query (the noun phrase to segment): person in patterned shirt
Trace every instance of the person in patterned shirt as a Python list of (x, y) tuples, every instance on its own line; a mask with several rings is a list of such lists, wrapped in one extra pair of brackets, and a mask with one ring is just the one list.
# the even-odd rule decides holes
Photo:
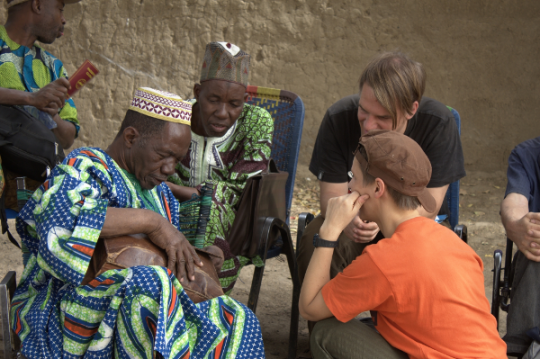
[(231, 292), (239, 274), (241, 267), (248, 263), (249, 259), (231, 252), (226, 239), (235, 218), (237, 204), (248, 179), (266, 169), (270, 158), (273, 130), (273, 120), (266, 110), (245, 103), (247, 96), (246, 90), (249, 71), (250, 56), (235, 45), (222, 42), (212, 42), (207, 45), (202, 65), (200, 83), (195, 84), (194, 89), (191, 147), (186, 157), (178, 163), (175, 174), (168, 178), (169, 185), (175, 197), (182, 201), (190, 198), (194, 193), (198, 194), (201, 187), (207, 183), (212, 183), (214, 187), (213, 199), (204, 246), (216, 245), (224, 251), (225, 261), (219, 275), (221, 284), (225, 293)]
[[(12, 301), (11, 315), (12, 327), (22, 341), (22, 354), (28, 358), (249, 358), (265, 358), (259, 322), (253, 313), (242, 304), (224, 295), (194, 305), (181, 285), (194, 278), (193, 265), (202, 265), (194, 249), (179, 229), (179, 204), (163, 181), (174, 172), (175, 164), (187, 154), (190, 138), (191, 105), (176, 95), (141, 87), (136, 92), (130, 108), (114, 141), (105, 151), (98, 148), (79, 148), (70, 153), (26, 204), (17, 220), (17, 232), (31, 253)], [(167, 252), (168, 268), (156, 266), (141, 266), (107, 271), (95, 278), (86, 275), (98, 239), (144, 232), (153, 243)]]
[[(0, 104), (20, 107), (43, 122), (55, 135), (60, 146), (66, 149), (71, 147), (80, 129), (75, 102), (66, 94), (70, 87), (67, 77), (67, 73), (61, 61), (38, 45), (36, 41), (46, 44), (51, 44), (62, 35), (66, 21), (63, 15), (64, 3), (76, 3), (81, 0), (7, 0), (7, 20), (5, 26), (0, 26)], [(6, 185), (4, 192), (6, 208), (10, 208), (18, 211), (16, 192), (16, 174), (4, 168)], [(42, 184), (28, 178), (26, 184), (28, 190), (33, 191)]]

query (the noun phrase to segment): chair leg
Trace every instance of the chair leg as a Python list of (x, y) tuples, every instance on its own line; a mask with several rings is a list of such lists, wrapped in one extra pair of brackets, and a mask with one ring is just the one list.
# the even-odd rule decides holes
[(20, 345), (18, 338), (11, 331), (9, 316), (10, 316), (10, 303), (16, 288), (16, 272), (10, 270), (0, 283), (0, 310), (2, 317), (3, 350), (4, 354), (4, 358), (11, 358), (13, 354), (13, 349), (18, 350)]
[(252, 310), (255, 314), (257, 306), (260, 290), (265, 267), (265, 260), (264, 258), (262, 267), (256, 267), (254, 273), (251, 286), (248, 302), (248, 308)]
[(288, 359), (295, 359), (296, 355), (298, 337), (299, 315), (299, 302), (300, 288), (297, 262), (290, 232), (287, 228), (285, 235), (282, 232), (282, 237), (284, 240), (284, 245), (283, 250), (286, 255), (291, 277), (293, 282), (293, 291), (291, 307), (291, 317), (289, 338)]
[(263, 260), (263, 266), (255, 269), (253, 280), (248, 301), (248, 306), (254, 313), (256, 309), (266, 261), (268, 249), (268, 239), (273, 231), (278, 230), (284, 243), (282, 250), (286, 256), (289, 269), (293, 283), (293, 291), (292, 300), (291, 319), (289, 341), (288, 358), (294, 359), (296, 355), (298, 332), (299, 310), (298, 306), (300, 290), (298, 272), (296, 258), (289, 227), (285, 222), (277, 218), (267, 217), (262, 230), (259, 248), (263, 249), (259, 253)]
[(261, 232), (261, 236), (259, 244), (259, 254), (263, 262), (263, 266), (255, 268), (253, 279), (248, 300), (248, 308), (252, 310), (255, 314), (257, 306), (259, 295), (267, 257), (268, 247), (268, 242), (273, 226), (273, 218), (267, 218), (264, 224)]
[(499, 317), (500, 295), (500, 284), (501, 282), (500, 277), (501, 273), (502, 253), (499, 249), (494, 252), (494, 260), (493, 279), (492, 298), (491, 313), (495, 318), (497, 322), (497, 331), (499, 328)]

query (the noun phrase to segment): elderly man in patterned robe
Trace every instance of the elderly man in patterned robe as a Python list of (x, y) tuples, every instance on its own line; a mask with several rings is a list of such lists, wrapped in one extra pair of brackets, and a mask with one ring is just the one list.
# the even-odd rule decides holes
[(267, 168), (271, 150), (273, 130), (273, 120), (267, 111), (259, 107), (246, 104), (250, 56), (235, 45), (222, 42), (213, 42), (207, 45), (202, 65), (200, 83), (195, 84), (194, 89), (192, 128), (191, 146), (186, 157), (178, 163), (175, 174), (169, 178), (169, 185), (175, 197), (181, 200), (189, 199), (194, 193), (198, 194), (201, 187), (207, 183), (214, 184), (213, 202), (205, 240), (205, 246), (216, 245), (224, 251), (225, 261), (219, 275), (222, 287), (225, 293), (229, 293), (233, 288), (242, 266), (249, 262), (248, 258), (232, 254), (226, 239), (234, 221), (238, 202), (248, 179), (260, 173)]
[[(31, 253), (14, 296), (11, 309), (12, 327), (22, 341), (22, 353), (28, 358), (141, 358), (237, 358), (265, 357), (259, 325), (253, 313), (243, 305), (224, 295), (198, 304), (191, 302), (181, 284), (194, 277), (194, 265), (202, 265), (193, 248), (179, 229), (179, 204), (163, 181), (174, 172), (174, 167), (187, 153), (190, 142), (191, 105), (176, 95), (141, 87), (136, 93), (116, 138), (106, 151), (96, 148), (80, 148), (70, 153), (63, 163), (57, 167), (24, 207), (17, 221), (17, 231)], [(145, 233), (153, 243), (167, 252), (168, 268), (153, 266), (139, 266), (121, 270), (109, 270), (82, 286), (98, 238)]]

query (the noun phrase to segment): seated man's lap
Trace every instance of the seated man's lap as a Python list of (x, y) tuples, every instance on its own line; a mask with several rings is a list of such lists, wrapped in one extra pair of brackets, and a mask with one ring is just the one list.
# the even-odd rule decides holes
[(392, 358), (401, 359), (408, 358), (407, 354), (393, 347), (377, 332), (366, 325), (355, 319), (345, 323), (340, 322), (335, 318), (328, 318), (317, 323), (311, 336), (310, 343), (312, 354), (315, 359), (322, 358), (348, 358), (352, 359), (369, 358)]
[(513, 276), (511, 304), (509, 311), (509, 315), (512, 319), (507, 322), (507, 333), (503, 339), (504, 339), (508, 347), (508, 353), (525, 353), (532, 341), (532, 339), (524, 332), (529, 329), (540, 326), (538, 319), (540, 316), (540, 307), (533, 303), (540, 303), (540, 285), (538, 282), (538, 275), (540, 272), (540, 263), (528, 260), (522, 252), (518, 251), (515, 256), (513, 262)]

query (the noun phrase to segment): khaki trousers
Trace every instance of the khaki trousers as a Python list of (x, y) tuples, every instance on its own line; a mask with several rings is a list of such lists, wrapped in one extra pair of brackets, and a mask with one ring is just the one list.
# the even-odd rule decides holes
[(393, 347), (377, 332), (355, 319), (345, 323), (340, 322), (334, 318), (331, 318), (318, 322), (314, 329), (310, 339), (311, 352), (314, 359), (327, 359), (338, 358), (349, 359), (361, 359), (365, 358), (374, 359), (380, 358), (397, 359), (408, 359), (407, 354)]

